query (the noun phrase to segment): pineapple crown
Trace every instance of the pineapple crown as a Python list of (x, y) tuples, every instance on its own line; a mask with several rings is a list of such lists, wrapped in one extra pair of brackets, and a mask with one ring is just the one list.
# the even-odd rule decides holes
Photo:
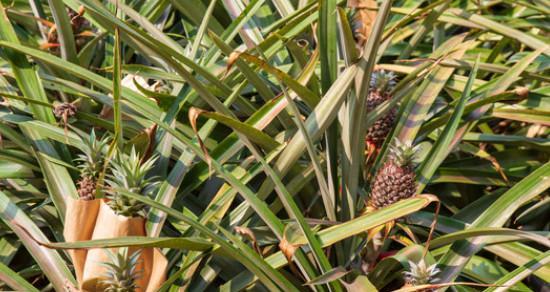
[(147, 177), (148, 172), (152, 169), (157, 158), (153, 157), (141, 163), (140, 157), (133, 146), (129, 155), (125, 155), (124, 153), (118, 152), (111, 164), (111, 174), (106, 181), (112, 189), (107, 194), (107, 198), (111, 200), (106, 203), (118, 214), (129, 217), (142, 216), (146, 205), (135, 199), (126, 196), (120, 195), (113, 189), (118, 188), (124, 189), (129, 192), (146, 196), (151, 196), (157, 189), (159, 182), (153, 177)]
[(393, 145), (390, 146), (390, 154), (389, 158), (396, 164), (400, 166), (409, 166), (414, 167), (415, 163), (417, 147), (413, 147), (410, 143), (404, 143), (400, 141), (400, 140), (396, 138)]
[(416, 265), (413, 261), (409, 261), (409, 271), (405, 271), (404, 274), (406, 283), (413, 285), (417, 285), (432, 284), (439, 280), (435, 276), (441, 271), (437, 267), (437, 263), (430, 266), (427, 265), (424, 259), (421, 259)]
[(370, 85), (370, 89), (376, 91), (382, 94), (388, 94), (392, 91), (396, 84), (396, 77), (394, 73), (390, 71), (386, 71), (382, 69), (383, 70), (378, 70), (373, 72), (371, 76)]
[(112, 175), (109, 176), (109, 183), (111, 187), (124, 188), (131, 192), (144, 195), (152, 193), (155, 189), (158, 183), (159, 182), (155, 182), (155, 178), (148, 178), (147, 176), (148, 172), (152, 169), (157, 159), (156, 157), (152, 157), (142, 163), (138, 153), (133, 146), (129, 155), (125, 155), (124, 153), (118, 152), (115, 158), (112, 162), (112, 170), (111, 168)]
[(141, 271), (137, 271), (137, 266), (141, 252), (139, 250), (135, 251), (132, 255), (128, 256), (128, 248), (121, 248), (116, 254), (110, 250), (107, 250), (109, 258), (109, 262), (104, 262), (103, 265), (107, 267), (107, 271), (102, 282), (104, 286), (104, 291), (109, 292), (127, 292), (136, 291), (138, 287), (136, 282), (140, 275)]
[(90, 134), (88, 139), (83, 139), (84, 143), (82, 148), (83, 154), (79, 154), (75, 160), (78, 164), (78, 168), (80, 169), (82, 177), (89, 177), (96, 178), (99, 172), (103, 170), (104, 162), (105, 162), (104, 153), (105, 153), (110, 141), (110, 137), (108, 135), (104, 135), (101, 139), (97, 140), (95, 131), (93, 129)]

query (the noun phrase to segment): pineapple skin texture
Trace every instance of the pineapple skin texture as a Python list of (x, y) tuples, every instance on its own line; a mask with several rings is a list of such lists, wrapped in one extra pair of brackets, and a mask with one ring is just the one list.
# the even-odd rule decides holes
[[(371, 112), (384, 102), (391, 99), (391, 91), (395, 85), (395, 77), (393, 73), (382, 70), (372, 73), (370, 85), (371, 88), (367, 97), (366, 104), (367, 112)], [(387, 114), (376, 121), (367, 131), (365, 140), (370, 143), (376, 146), (376, 148), (380, 148), (389, 133), (393, 129), (397, 115), (397, 108), (392, 108)]]
[(401, 200), (409, 198), (415, 195), (416, 191), (416, 176), (413, 168), (409, 166), (398, 166), (392, 159), (384, 164), (382, 168), (378, 172), (375, 178), (372, 186), (370, 204), (377, 209), (390, 205)]
[(78, 189), (77, 191), (80, 198), (81, 199), (87, 201), (94, 200), (95, 198), (94, 193), (95, 195), (96, 185), (95, 180), (93, 177), (89, 176), (83, 176), (78, 182)]
[(389, 113), (383, 117), (375, 121), (375, 123), (367, 130), (366, 137), (366, 141), (373, 144), (378, 148), (380, 148), (384, 142), (386, 138), (392, 129), (394, 125), (396, 120), (397, 111), (395, 108), (391, 109)]

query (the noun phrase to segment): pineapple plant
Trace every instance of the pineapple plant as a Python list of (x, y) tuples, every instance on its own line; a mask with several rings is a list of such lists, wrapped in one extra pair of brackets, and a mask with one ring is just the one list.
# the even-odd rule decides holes
[(154, 178), (147, 176), (156, 161), (156, 157), (152, 157), (142, 163), (142, 162), (137, 152), (133, 146), (128, 156), (123, 153), (118, 152), (111, 164), (111, 173), (108, 177), (107, 182), (110, 188), (106, 195), (107, 203), (116, 214), (128, 217), (144, 217), (145, 209), (146, 205), (134, 199), (119, 194), (115, 189), (120, 188), (124, 189), (130, 192), (146, 196), (151, 196), (158, 186), (158, 181)]
[[(435, 264), (428, 266), (425, 260), (421, 259), (417, 264), (412, 261), (409, 261), (409, 270), (404, 272), (405, 286), (418, 286), (422, 285), (435, 284), (438, 280), (436, 277), (440, 271), (437, 267), (437, 264)], [(417, 291), (428, 292), (435, 291), (438, 289), (428, 289), (417, 290)]]
[(137, 270), (138, 263), (140, 259), (141, 251), (137, 250), (130, 255), (127, 248), (122, 248), (116, 253), (109, 250), (107, 252), (109, 256), (109, 262), (104, 262), (103, 265), (108, 268), (102, 281), (105, 292), (131, 292), (136, 291), (138, 287), (137, 282), (141, 272)]
[[(475, 229), (516, 229), (537, 235), (550, 232), (547, 178), (550, 174), (549, 84), (546, 9), (541, 1), (481, 1), (433, 1), (350, 0), (346, 1), (123, 1), (30, 1), (0, 1), (0, 249), (2, 255), (0, 291), (63, 290), (68, 283), (80, 291), (128, 290), (157, 291), (163, 283), (170, 291), (232, 290), (301, 291), (342, 291), (357, 272), (356, 284), (370, 279), (379, 291), (392, 291), (407, 282), (405, 290), (432, 289), (439, 285), (410, 286), (425, 283), (450, 283), (467, 280), (483, 284), (508, 285), (510, 290), (544, 291), (545, 268), (523, 270), (514, 257), (536, 264), (543, 260), (546, 244), (542, 240), (513, 242), (517, 249), (499, 243), (499, 254), (483, 251), (491, 236), (475, 237), (476, 245), (457, 240), (444, 249), (430, 248), (428, 243), (442, 236), (461, 237)], [(132, 246), (117, 263), (106, 253), (126, 241), (130, 236), (134, 245), (148, 242), (148, 238), (183, 239), (180, 244), (162, 249)], [(430, 145), (423, 154), (428, 160), (415, 168), (412, 151), (393, 146), (390, 156), (384, 150), (394, 143), (392, 136), (405, 137), (416, 145)], [(479, 272), (499, 271), (497, 278), (470, 277), (469, 260), (475, 256)], [(393, 259), (414, 262), (407, 274), (395, 273)], [(100, 145), (103, 133), (120, 138), (121, 148)], [(129, 190), (138, 201), (153, 194), (158, 203), (144, 205), (126, 196)], [(74, 147), (74, 133), (85, 133), (88, 146)], [(249, 230), (257, 242), (236, 235), (238, 226)], [(353, 273), (337, 280), (334, 276), (340, 266)], [(135, 266), (126, 263), (137, 248), (141, 250)], [(294, 226), (299, 240), (289, 240), (287, 226)], [(191, 107), (201, 108), (202, 114), (188, 119)], [(159, 156), (152, 170), (148, 157)], [(523, 279), (513, 276), (518, 267), (522, 271)], [(166, 281), (166, 276), (177, 274), (177, 281)], [(37, 251), (36, 241), (49, 243)], [(420, 250), (427, 265), (418, 263)], [(156, 175), (164, 188), (156, 190)], [(98, 136), (87, 141), (93, 128)], [(437, 258), (440, 274), (432, 265)], [(511, 277), (519, 281), (509, 286)]]
[(378, 171), (372, 183), (371, 188), (370, 205), (375, 208), (381, 208), (392, 204), (396, 202), (413, 196), (416, 192), (416, 178), (414, 170), (415, 166), (414, 162), (416, 149), (410, 145), (402, 143), (397, 138), (394, 144), (390, 148), (388, 159)]
[[(391, 92), (395, 86), (396, 82), (394, 73), (389, 71), (379, 70), (372, 73), (370, 83), (370, 90), (367, 97), (366, 106), (368, 112), (372, 111), (378, 106), (392, 97)], [(393, 127), (397, 116), (397, 108), (392, 108), (387, 114), (379, 119), (367, 130), (366, 138), (366, 144), (369, 146), (374, 146), (377, 150), (382, 144), (386, 137)]]
[(105, 160), (104, 154), (110, 142), (110, 137), (106, 135), (97, 141), (96, 135), (93, 129), (88, 139), (84, 139), (84, 143), (82, 149), (83, 153), (78, 155), (77, 159), (75, 159), (78, 164), (78, 167), (80, 171), (80, 178), (77, 183), (78, 187), (77, 192), (81, 200), (92, 200), (95, 198), (95, 194), (98, 176), (103, 169), (104, 168)]

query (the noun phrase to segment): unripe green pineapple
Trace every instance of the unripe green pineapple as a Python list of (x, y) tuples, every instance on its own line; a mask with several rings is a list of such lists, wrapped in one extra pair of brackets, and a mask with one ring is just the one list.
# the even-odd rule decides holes
[(78, 182), (78, 193), (80, 198), (84, 200), (93, 200), (96, 188), (96, 184), (99, 174), (103, 170), (105, 161), (104, 155), (108, 146), (110, 141), (110, 137), (106, 135), (97, 141), (94, 129), (92, 130), (88, 139), (83, 139), (84, 143), (82, 148), (83, 154), (79, 154), (75, 161), (78, 163), (78, 167), (80, 171), (80, 178)]
[(416, 149), (409, 145), (403, 143), (396, 139), (394, 145), (391, 145), (388, 160), (377, 173), (372, 184), (370, 200), (370, 205), (376, 208), (382, 208), (403, 199), (411, 197), (416, 194), (416, 178), (414, 169), (415, 165), (414, 161)]
[(138, 288), (137, 281), (140, 276), (141, 271), (136, 270), (141, 252), (139, 250), (135, 251), (132, 255), (128, 256), (128, 248), (121, 248), (116, 254), (107, 249), (110, 260), (110, 262), (103, 263), (107, 268), (107, 273), (104, 275), (105, 279), (101, 281), (105, 292), (133, 292)]
[[(409, 271), (404, 271), (405, 285), (408, 286), (417, 286), (429, 284), (435, 284), (438, 280), (435, 276), (441, 271), (436, 267), (437, 263), (430, 266), (427, 265), (424, 259), (421, 259), (416, 265), (413, 261), (409, 261)], [(427, 292), (436, 291), (436, 289), (423, 289), (417, 291)]]
[[(367, 97), (367, 111), (369, 112), (373, 110), (378, 106), (387, 100), (391, 99), (391, 92), (395, 86), (395, 75), (391, 72), (383, 70), (379, 70), (372, 73), (371, 77), (369, 94)], [(397, 109), (392, 108), (386, 115), (378, 119), (367, 131), (366, 138), (365, 137), (367, 143), (372, 144), (377, 148), (381, 146), (386, 137), (393, 127), (397, 116)]]
[(132, 198), (119, 194), (114, 188), (120, 188), (132, 193), (139, 194), (145, 196), (151, 196), (153, 192), (157, 189), (158, 183), (155, 178), (147, 177), (148, 172), (151, 170), (157, 158), (151, 158), (142, 163), (139, 156), (133, 147), (129, 156), (119, 152), (111, 164), (111, 174), (107, 179), (110, 189), (106, 196), (110, 200), (106, 203), (114, 210), (116, 214), (131, 217), (145, 216), (145, 209), (146, 205)]

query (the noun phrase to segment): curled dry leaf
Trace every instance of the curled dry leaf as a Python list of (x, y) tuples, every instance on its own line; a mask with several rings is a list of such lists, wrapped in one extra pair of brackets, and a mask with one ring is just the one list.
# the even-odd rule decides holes
[(297, 239), (300, 234), (299, 226), (296, 222), (292, 222), (284, 227), (283, 237), (278, 245), (281, 251), (287, 260), (292, 271), (294, 273), (297, 275), (300, 275), (300, 273), (292, 261), (293, 256), (300, 245), (295, 243), (295, 239)]
[(517, 95), (523, 98), (525, 98), (527, 97), (529, 93), (529, 89), (528, 87), (520, 86), (515, 88), (514, 91)]
[(76, 36), (81, 37), (95, 37), (96, 35), (93, 31), (87, 30), (81, 32), (77, 34), (76, 35)]
[(296, 250), (299, 246), (300, 245), (293, 244), (289, 242), (286, 238), (282, 238), (279, 244), (279, 247), (289, 263), (290, 265), (292, 262), (292, 258)]
[(211, 158), (205, 145), (198, 132), (197, 125), (197, 120), (201, 113), (205, 112), (204, 111), (200, 109), (193, 107), (192, 106), (189, 110), (188, 115), (189, 120), (193, 130), (196, 135), (199, 145), (201, 149), (205, 156), (206, 161), (209, 167), (209, 171), (211, 168)]
[(226, 70), (222, 79), (226, 76), (234, 64), (242, 53), (243, 52), (237, 51), (233, 51), (228, 57), (227, 63)]
[(356, 42), (356, 46), (358, 50), (362, 50), (368, 39), (371, 33), (377, 14), (377, 10), (378, 6), (375, 0), (349, 0), (347, 6), (355, 10), (355, 13), (352, 20), (353, 25), (352, 26), (353, 31)]
[(85, 8), (82, 4), (81, 7), (80, 5), (77, 12), (78, 14), (78, 16), (83, 16), (85, 12)]
[[(141, 132), (130, 139), (126, 145), (132, 145), (137, 152), (141, 154), (140, 164), (148, 160), (151, 156), (154, 150), (155, 144), (155, 136), (157, 128), (157, 124), (153, 124), (153, 125), (145, 129)], [(132, 147), (128, 146), (124, 148), (129, 152)]]
[(257, 240), (255, 235), (251, 229), (246, 227), (238, 226), (237, 226), (234, 228), (235, 232), (247, 238), (251, 241), (256, 252), (261, 255), (262, 253), (257, 243)]
[(45, 50), (52, 48), (56, 48), (60, 46), (60, 44), (58, 43), (43, 43), (40, 45), (40, 49)]
[(495, 169), (507, 184), (510, 184), (510, 182), (502, 167), (498, 161), (495, 157), (491, 155), (486, 151), (487, 145), (486, 143), (480, 143), (479, 147), (480, 151), (484, 152), (483, 158), (487, 160), (492, 164)]

